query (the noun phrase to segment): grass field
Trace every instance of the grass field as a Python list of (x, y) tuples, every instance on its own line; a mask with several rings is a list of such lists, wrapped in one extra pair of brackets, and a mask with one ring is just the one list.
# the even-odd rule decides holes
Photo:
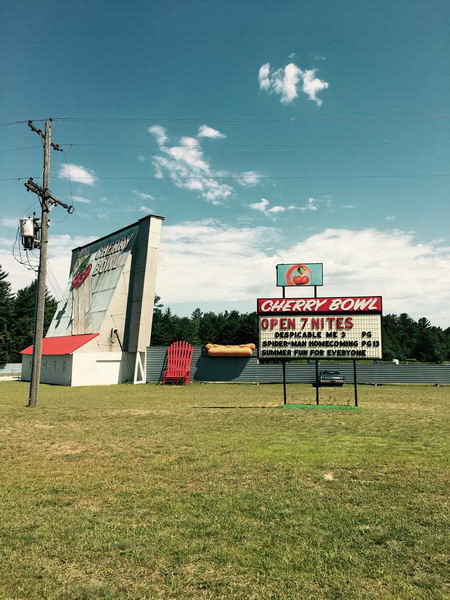
[[(42, 387), (38, 408), (25, 408), (27, 384), (12, 381), (0, 383), (0, 599), (114, 600), (231, 599), (259, 600), (448, 599), (446, 584), (446, 503), (448, 499), (448, 426), (450, 387), (406, 386), (360, 387), (361, 411), (277, 409), (282, 393), (279, 385), (116, 386), (92, 388)], [(310, 386), (289, 386), (289, 402), (312, 402), (314, 392)], [(351, 387), (340, 390), (322, 390), (323, 401), (347, 404), (351, 399)]]

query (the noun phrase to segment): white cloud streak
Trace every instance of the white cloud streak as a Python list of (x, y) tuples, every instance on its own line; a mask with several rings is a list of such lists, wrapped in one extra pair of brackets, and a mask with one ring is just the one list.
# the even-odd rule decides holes
[(309, 69), (303, 70), (294, 63), (290, 63), (284, 67), (276, 69), (272, 69), (269, 63), (265, 63), (260, 67), (258, 75), (259, 87), (266, 92), (279, 95), (281, 104), (290, 104), (299, 94), (299, 89), (312, 101), (318, 106), (322, 105), (322, 100), (316, 96), (329, 87), (329, 83), (316, 77), (317, 69)]
[(221, 132), (206, 125), (201, 125), (199, 128), (197, 136), (199, 138), (206, 137), (204, 138), (221, 139), (226, 138), (226, 136), (222, 133)]
[(310, 197), (305, 204), (301, 205), (294, 204), (286, 206), (278, 205), (269, 208), (270, 201), (262, 197), (260, 202), (253, 203), (248, 205), (252, 210), (258, 211), (267, 216), (273, 216), (276, 214), (288, 211), (293, 211), (293, 210), (302, 212), (311, 211), (317, 211), (322, 200)]
[(196, 192), (199, 196), (213, 204), (219, 204), (226, 200), (233, 192), (233, 187), (220, 181), (217, 174), (212, 169), (204, 155), (199, 139), (191, 137), (182, 137), (177, 145), (167, 145), (168, 138), (166, 128), (159, 126), (149, 127), (149, 132), (154, 135), (162, 154), (153, 156), (153, 163), (155, 170), (155, 177), (163, 178), (165, 172), (177, 187)]
[(91, 201), (83, 196), (79, 195), (74, 195), (70, 198), (75, 202), (89, 204), (91, 203)]
[(240, 177), (238, 179), (239, 183), (243, 186), (252, 186), (257, 184), (260, 182), (261, 176), (260, 174), (254, 171), (246, 171), (241, 173)]
[(12, 228), (17, 228), (19, 224), (19, 219), (9, 218), (6, 217), (1, 219), (1, 225), (5, 227)]
[(133, 193), (138, 196), (141, 200), (154, 200), (154, 196), (153, 196), (150, 194), (138, 191), (139, 190), (133, 190)]
[(93, 185), (97, 182), (97, 178), (94, 173), (94, 172), (84, 167), (79, 165), (69, 164), (61, 165), (59, 170), (58, 175), (61, 179), (70, 179), (70, 181), (87, 185)]

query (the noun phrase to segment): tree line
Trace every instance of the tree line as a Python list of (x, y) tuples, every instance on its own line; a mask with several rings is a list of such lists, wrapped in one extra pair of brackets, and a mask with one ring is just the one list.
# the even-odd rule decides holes
[[(235, 344), (250, 343), (258, 344), (257, 312), (241, 313), (235, 310), (218, 313), (210, 312), (203, 312), (197, 307), (190, 317), (180, 317), (173, 314), (169, 308), (164, 309), (157, 296), (154, 310), (151, 345), (159, 345), (166, 346), (177, 340), (185, 340), (194, 345), (204, 346), (208, 343)], [(450, 327), (443, 329), (432, 325), (424, 316), (416, 321), (405, 313), (399, 315), (389, 314), (382, 317), (383, 359), (390, 361), (395, 358), (401, 361), (414, 360), (421, 362), (442, 362), (450, 359)]]
[[(151, 344), (166, 346), (177, 340), (184, 340), (194, 345), (204, 346), (208, 343), (237, 344), (248, 343), (258, 343), (257, 317), (255, 312), (249, 313), (241, 313), (235, 310), (217, 313), (211, 312), (202, 312), (200, 308), (195, 309), (190, 317), (181, 317), (174, 314), (162, 305), (160, 298), (156, 295), (154, 311)], [(443, 329), (432, 325), (425, 317), (415, 320), (405, 313), (399, 315), (389, 314), (382, 317), (383, 360), (416, 360), (420, 362), (441, 362), (450, 360), (450, 327)], [(13, 294), (7, 273), (0, 267), (0, 363), (21, 361), (20, 351), (32, 343), (36, 294), (36, 281)], [(48, 329), (57, 306), (56, 301), (47, 291), (44, 326), (44, 333)]]
[[(8, 274), (0, 267), (0, 364), (11, 362), (21, 362), (21, 356), (20, 351), (32, 344), (33, 338), (34, 319), (37, 289), (36, 281), (21, 289), (14, 295), (11, 290), (11, 285), (8, 280)], [(46, 332), (50, 324), (57, 305), (56, 301), (47, 291), (45, 307), (44, 330)]]

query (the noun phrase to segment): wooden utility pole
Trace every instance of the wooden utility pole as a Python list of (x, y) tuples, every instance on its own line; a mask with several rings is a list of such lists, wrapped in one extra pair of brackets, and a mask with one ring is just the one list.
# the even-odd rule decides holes
[(51, 119), (46, 119), (44, 133), (33, 125), (32, 121), (28, 122), (29, 127), (44, 140), (43, 186), (38, 186), (31, 177), (25, 184), (26, 189), (35, 193), (40, 197), (41, 211), (41, 227), (39, 263), (37, 281), (37, 289), (35, 313), (31, 379), (29, 391), (28, 406), (32, 407), (36, 406), (38, 397), (41, 370), (42, 348), (44, 322), (46, 287), (48, 248), (48, 216), (52, 206), (59, 205), (66, 209), (69, 213), (73, 213), (73, 207), (65, 204), (52, 196), (49, 190), (50, 166), (50, 147), (62, 152), (58, 144), (51, 143)]

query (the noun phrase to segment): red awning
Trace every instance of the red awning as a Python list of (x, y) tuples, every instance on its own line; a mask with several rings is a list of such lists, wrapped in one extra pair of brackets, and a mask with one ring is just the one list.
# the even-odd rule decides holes
[[(44, 355), (62, 355), (71, 354), (78, 349), (99, 335), (97, 332), (93, 334), (85, 334), (69, 336), (62, 336), (43, 338), (42, 353)], [(21, 354), (30, 355), (33, 353), (33, 345), (31, 345), (20, 352)]]

